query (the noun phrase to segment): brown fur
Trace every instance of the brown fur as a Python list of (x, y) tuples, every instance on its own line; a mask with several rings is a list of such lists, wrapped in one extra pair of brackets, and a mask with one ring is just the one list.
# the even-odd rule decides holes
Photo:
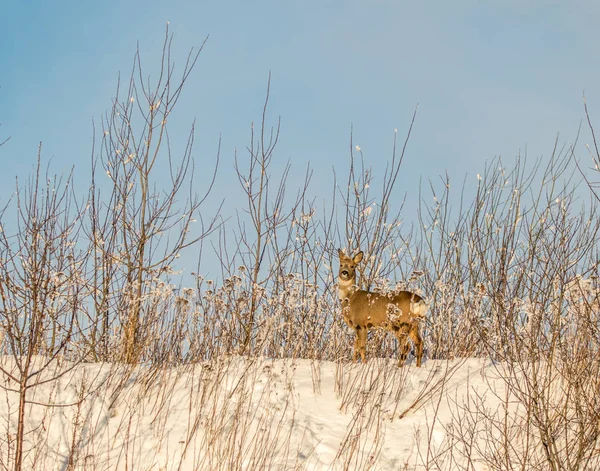
[(423, 343), (419, 330), (419, 325), (427, 311), (427, 303), (418, 295), (408, 291), (401, 291), (393, 295), (386, 295), (374, 293), (359, 289), (356, 285), (356, 267), (363, 257), (363, 252), (359, 252), (353, 257), (348, 257), (343, 251), (339, 250), (340, 267), (339, 272), (339, 297), (342, 307), (342, 314), (348, 326), (356, 332), (353, 359), (360, 353), (362, 361), (366, 362), (366, 343), (368, 329), (382, 328), (391, 332), (396, 336), (400, 352), (399, 359), (399, 366), (403, 365), (410, 350), (409, 338), (414, 344), (416, 355), (416, 366), (421, 367), (423, 351)]

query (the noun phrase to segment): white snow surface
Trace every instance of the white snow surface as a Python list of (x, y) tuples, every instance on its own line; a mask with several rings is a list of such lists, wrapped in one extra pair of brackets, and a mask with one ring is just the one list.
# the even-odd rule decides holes
[[(370, 359), (366, 364), (295, 359), (278, 360), (232, 356), (200, 364), (163, 368), (91, 363), (72, 365), (65, 361), (55, 361), (30, 379), (25, 410), (26, 440), (24, 463), (31, 469), (133, 470), (294, 469), (324, 470), (361, 469), (393, 470), (433, 468), (433, 464), (452, 444), (447, 435), (466, 400), (486, 398), (486, 404), (492, 408), (502, 395), (504, 384), (495, 365), (483, 359), (428, 360), (420, 369), (411, 364), (398, 369), (396, 361), (385, 359)], [(19, 406), (18, 385), (4, 376), (0, 404), (1, 464), (10, 467)], [(2, 357), (4, 370), (16, 371), (14, 357)], [(471, 469), (488, 469), (474, 457)], [(41, 369), (46, 359), (38, 357), (36, 366)]]

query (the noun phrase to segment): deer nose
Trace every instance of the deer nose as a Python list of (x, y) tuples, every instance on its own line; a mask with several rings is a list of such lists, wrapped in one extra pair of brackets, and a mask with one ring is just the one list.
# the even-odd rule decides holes
[(348, 276), (349, 274), (350, 273), (346, 270), (342, 270), (341, 272), (342, 276)]

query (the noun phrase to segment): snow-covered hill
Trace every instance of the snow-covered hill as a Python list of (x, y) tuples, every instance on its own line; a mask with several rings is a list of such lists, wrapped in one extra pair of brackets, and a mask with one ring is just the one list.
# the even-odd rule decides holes
[[(25, 464), (34, 469), (138, 470), (255, 469), (456, 469), (467, 466), (464, 444), (457, 441), (457, 422), (464, 418), (465, 403), (473, 411), (485, 398), (485, 406), (491, 410), (500, 408), (506, 382), (498, 375), (497, 366), (481, 359), (459, 359), (451, 361), (427, 361), (421, 369), (411, 366), (398, 368), (393, 360), (372, 359), (366, 364), (339, 363), (304, 360), (229, 357), (207, 363), (167, 369), (128, 368), (107, 364), (80, 364), (70, 370), (66, 361), (43, 371), (37, 381), (65, 372), (59, 379), (31, 387), (27, 395)], [(8, 423), (16, 424), (19, 397), (14, 383), (6, 382), (0, 406), (0, 427), (5, 431), (1, 447), (3, 464), (10, 466), (9, 455), (13, 448)], [(471, 452), (471, 469), (489, 469), (478, 458), (474, 448)], [(4, 368), (10, 368), (13, 360), (4, 356)], [(487, 440), (483, 432), (476, 440)], [(482, 449), (489, 445), (478, 443)]]

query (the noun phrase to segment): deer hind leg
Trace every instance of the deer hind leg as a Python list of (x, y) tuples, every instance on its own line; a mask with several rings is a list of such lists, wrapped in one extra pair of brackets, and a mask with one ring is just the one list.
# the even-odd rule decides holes
[(423, 352), (423, 341), (419, 331), (419, 327), (417, 323), (411, 327), (410, 333), (410, 337), (414, 344), (415, 349), (416, 363), (416, 367), (421, 367)]
[(399, 355), (399, 359), (398, 366), (401, 367), (404, 365), (411, 348), (409, 337), (406, 332), (402, 329), (395, 329), (394, 330), (397, 340)]
[(355, 328), (356, 332), (356, 336), (354, 346), (354, 350), (353, 361), (356, 361), (357, 353), (360, 353), (361, 359), (363, 363), (366, 363), (366, 350), (367, 328), (359, 325), (356, 325)]

